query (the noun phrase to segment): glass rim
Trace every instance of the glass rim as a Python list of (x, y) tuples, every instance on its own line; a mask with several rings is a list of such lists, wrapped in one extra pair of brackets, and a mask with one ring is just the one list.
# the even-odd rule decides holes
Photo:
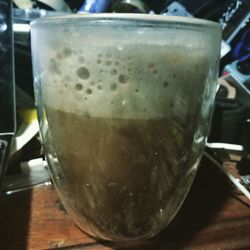
[(101, 21), (105, 22), (106, 21), (131, 22), (138, 21), (138, 23), (144, 23), (153, 24), (159, 23), (164, 24), (162, 23), (177, 25), (186, 25), (216, 28), (221, 28), (220, 24), (213, 21), (192, 17), (175, 16), (155, 15), (144, 14), (124, 13), (101, 13), (95, 14), (84, 13), (80, 14), (75, 14), (61, 15), (39, 18), (31, 22), (31, 26), (38, 24), (55, 23), (59, 23), (64, 22), (67, 20), (74, 21), (78, 20), (78, 21), (82, 20), (87, 21)]

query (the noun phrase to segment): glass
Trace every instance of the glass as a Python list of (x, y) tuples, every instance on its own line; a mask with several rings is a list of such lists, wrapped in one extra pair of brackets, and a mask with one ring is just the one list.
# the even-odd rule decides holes
[(55, 186), (66, 209), (78, 226), (87, 233), (98, 238), (116, 241), (136, 240), (152, 237), (166, 227), (176, 214), (191, 186), (202, 154), (207, 136), (216, 89), (220, 46), (220, 26), (216, 23), (189, 18), (156, 16), (129, 14), (98, 14), (80, 16), (74, 15), (41, 19), (32, 23), (31, 34), (35, 94), (39, 117), (40, 129), (49, 166)]

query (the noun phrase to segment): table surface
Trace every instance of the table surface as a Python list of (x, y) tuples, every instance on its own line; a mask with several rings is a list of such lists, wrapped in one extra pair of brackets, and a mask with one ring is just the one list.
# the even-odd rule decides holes
[(172, 223), (161, 233), (157, 236), (151, 239), (142, 242), (138, 242), (131, 246), (118, 244), (107, 242), (98, 242), (85, 234), (76, 227), (65, 211), (57, 195), (53, 185), (47, 186), (37, 186), (32, 189), (7, 195), (1, 195), (0, 200), (0, 250), (45, 249), (84, 249), (97, 250), (117, 249), (142, 250), (189, 249), (196, 250), (200, 249), (204, 250), (223, 249), (250, 249), (250, 207), (247, 199), (231, 186), (223, 174), (210, 163), (203, 160), (191, 189), (183, 205)]

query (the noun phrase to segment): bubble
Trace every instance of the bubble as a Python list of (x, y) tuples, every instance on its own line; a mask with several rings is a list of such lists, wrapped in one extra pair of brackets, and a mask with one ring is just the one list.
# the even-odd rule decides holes
[(102, 62), (99, 58), (97, 61), (97, 64), (101, 64)]
[(83, 56), (80, 56), (79, 55), (78, 60), (80, 63), (84, 63), (85, 60)]
[(112, 83), (110, 86), (110, 90), (113, 91), (115, 91), (117, 88), (117, 84), (116, 83)]
[(88, 88), (86, 91), (87, 94), (90, 95), (91, 95), (93, 91), (91, 90), (93, 89)]
[(98, 90), (102, 90), (102, 86), (100, 85), (98, 85), (97, 88)]
[(110, 72), (111, 75), (116, 75), (117, 74), (117, 70), (116, 69), (112, 69)]
[(91, 86), (94, 86), (96, 84), (94, 83), (96, 82), (93, 81), (89, 82), (90, 87)]
[(90, 75), (89, 70), (85, 67), (81, 67), (77, 69), (76, 73), (79, 78), (84, 80), (88, 79)]
[(67, 47), (65, 48), (64, 48), (62, 52), (64, 57), (70, 57), (72, 53), (72, 49)]
[(139, 89), (135, 89), (136, 94), (138, 91), (139, 93)]
[(49, 66), (49, 70), (52, 74), (53, 73), (60, 75), (61, 73), (61, 71), (59, 69), (55, 59), (52, 58), (50, 61)]
[(113, 62), (109, 60), (105, 62), (105, 65), (110, 66), (112, 63)]
[(153, 67), (154, 69), (155, 65), (154, 63), (150, 63), (149, 62), (148, 67), (152, 69)]
[(83, 99), (86, 101), (89, 99), (86, 97)]
[(81, 91), (83, 88), (82, 84), (78, 83), (76, 84), (75, 85), (75, 89), (79, 91)]
[(166, 81), (163, 83), (163, 87), (166, 88), (167, 88), (169, 83)]
[(121, 74), (119, 77), (119, 82), (125, 84), (128, 82), (128, 76)]
[(99, 73), (103, 73), (103, 69), (102, 68), (99, 72)]

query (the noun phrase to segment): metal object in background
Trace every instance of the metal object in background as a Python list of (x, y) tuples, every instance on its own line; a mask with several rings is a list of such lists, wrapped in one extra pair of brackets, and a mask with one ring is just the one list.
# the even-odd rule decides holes
[(142, 0), (116, 0), (112, 7), (112, 11), (122, 13), (149, 13), (150, 11), (150, 9), (146, 3)]
[(0, 0), (0, 187), (1, 185), (6, 166), (6, 160), (7, 160), (13, 136), (14, 136), (16, 123), (15, 122), (15, 99), (14, 88), (13, 65), (13, 45), (12, 22), (12, 1)]
[(6, 176), (3, 183), (2, 187), (2, 191), (7, 193), (8, 194), (21, 191), (32, 188), (35, 185), (47, 185), (51, 184), (51, 179), (49, 173), (47, 169), (47, 162), (41, 158), (36, 158), (38, 159), (33, 159), (29, 161), (21, 163), (21, 173)]
[(70, 13), (71, 11), (71, 10), (67, 3), (63, 0), (15, 0), (13, 1), (19, 9), (32, 9), (33, 7), (37, 7), (37, 5), (44, 5), (49, 7), (50, 9), (61, 12), (66, 12)]
[(162, 15), (177, 16), (181, 16), (192, 17), (192, 14), (188, 12), (186, 8), (184, 7), (186, 6), (184, 6), (178, 2), (172, 2), (171, 4), (164, 9), (161, 13)]
[(244, 91), (248, 96), (248, 100), (246, 104), (249, 104), (250, 106), (250, 89), (246, 89), (248, 88), (245, 86), (249, 81), (250, 83), (250, 54), (248, 60), (240, 61), (235, 61), (225, 67), (224, 72), (230, 74), (241, 87), (243, 84)]
[(107, 12), (112, 3), (112, 0), (85, 0), (81, 7), (80, 8), (78, 12), (85, 12), (96, 13)]
[(71, 13), (71, 10), (67, 3), (63, 0), (37, 0), (34, 2), (41, 3), (50, 7), (50, 8), (59, 12), (64, 12)]

